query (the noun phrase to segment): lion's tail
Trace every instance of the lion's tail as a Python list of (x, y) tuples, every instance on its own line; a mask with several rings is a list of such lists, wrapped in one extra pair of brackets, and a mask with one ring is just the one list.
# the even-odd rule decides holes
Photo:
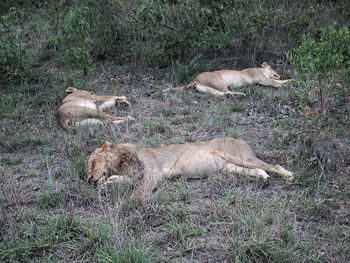
[(191, 87), (195, 85), (196, 83), (196, 79), (192, 81), (184, 86), (172, 87), (171, 88), (163, 89), (163, 92), (166, 92), (172, 90), (183, 90)]

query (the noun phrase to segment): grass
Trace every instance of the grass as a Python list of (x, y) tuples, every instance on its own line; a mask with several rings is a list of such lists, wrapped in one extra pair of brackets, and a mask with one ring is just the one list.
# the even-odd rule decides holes
[(48, 219), (42, 219), (35, 215), (30, 215), (31, 219), (21, 225), (17, 235), (16, 243), (6, 242), (0, 242), (0, 259), (4, 262), (11, 262), (36, 261), (41, 258), (50, 262), (63, 260), (78, 261), (94, 259), (98, 262), (107, 262), (112, 259), (115, 262), (149, 262), (149, 256), (141, 249), (139, 249), (135, 246), (131, 248), (127, 247), (120, 249), (115, 245), (114, 238), (111, 236), (109, 227), (103, 223), (92, 225), (81, 221), (69, 215), (64, 215), (57, 217), (51, 217)]
[(166, 234), (166, 239), (169, 243), (173, 243), (173, 245), (182, 247), (180, 249), (187, 250), (194, 246), (194, 240), (192, 237), (200, 235), (201, 231), (199, 227), (190, 220), (189, 222), (187, 221), (180, 221), (176, 219), (173, 219), (170, 223), (166, 224), (166, 228), (165, 226), (164, 231)]
[[(166, 68), (148, 72), (133, 65), (126, 67), (105, 63), (97, 66), (96, 71), (87, 76), (57, 70), (45, 80), (49, 87), (37, 85), (36, 92), (28, 92), (27, 86), (22, 89), (24, 96), (5, 112), (0, 122), (1, 147), (0, 172), (0, 262), (71, 262), (75, 261), (100, 262), (272, 262), (341, 262), (347, 259), (349, 242), (348, 211), (343, 208), (348, 206), (349, 188), (348, 165), (344, 162), (344, 169), (337, 173), (332, 173), (327, 170), (322, 175), (317, 169), (317, 159), (311, 148), (304, 147), (302, 154), (294, 139), (304, 133), (297, 107), (288, 105), (295, 97), (288, 89), (273, 90), (259, 86), (245, 88), (246, 97), (217, 98), (209, 95), (200, 94), (193, 89), (164, 96), (158, 92), (164, 85), (164, 76), (168, 76)], [(207, 179), (195, 180), (174, 179), (161, 182), (156, 189), (155, 198), (146, 204), (138, 205), (127, 201), (134, 187), (122, 185), (108, 188), (106, 192), (99, 192), (85, 181), (87, 159), (92, 150), (102, 145), (104, 140), (120, 143), (134, 143), (141, 146), (157, 146), (175, 143), (195, 142), (223, 136), (231, 136), (244, 139), (258, 152), (267, 153), (267, 162), (281, 164), (296, 173), (294, 185), (286, 185), (280, 177), (272, 175), (269, 186), (254, 178), (229, 174), (211, 174)], [(64, 89), (68, 85), (90, 89), (98, 93), (125, 95), (133, 103), (130, 108), (117, 107), (111, 110), (111, 114), (124, 116), (130, 114), (136, 118), (135, 122), (118, 126), (103, 125), (93, 130), (85, 129), (63, 130), (58, 123), (56, 112), (65, 94)], [(119, 77), (118, 85), (108, 78), (116, 72)], [(339, 126), (330, 134), (339, 136)], [(279, 158), (278, 154), (282, 149), (287, 157)], [(306, 163), (315, 165), (313, 169), (306, 169)], [(131, 76), (128, 71), (131, 66), (136, 73)]]
[(230, 248), (232, 254), (236, 262), (318, 262), (318, 257), (314, 255), (306, 255), (305, 253), (307, 250), (305, 243), (296, 235), (292, 225), (290, 225), (289, 219), (292, 213), (289, 207), (287, 198), (282, 199), (262, 204), (257, 200), (250, 198), (244, 198), (239, 201), (245, 205), (236, 211), (233, 219), (234, 223)]

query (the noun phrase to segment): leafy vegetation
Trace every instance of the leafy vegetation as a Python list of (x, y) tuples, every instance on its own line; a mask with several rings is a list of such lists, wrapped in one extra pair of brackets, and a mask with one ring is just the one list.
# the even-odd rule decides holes
[[(349, 76), (350, 54), (350, 47), (346, 44), (350, 42), (350, 33), (348, 27), (339, 27), (334, 23), (328, 27), (319, 29), (319, 32), (313, 36), (308, 36), (301, 42), (299, 46), (286, 54), (297, 75), (301, 78), (300, 89), (296, 91), (299, 107), (305, 113), (304, 125), (304, 131), (300, 134), (296, 136), (297, 141), (307, 144), (307, 148), (300, 146), (300, 155), (303, 160), (308, 163), (308, 167), (316, 167), (321, 174), (326, 170), (334, 170), (334, 163), (329, 168), (329, 164), (336, 161), (347, 162), (336, 152), (344, 151), (336, 146), (337, 150), (333, 151), (329, 149), (326, 145), (332, 144), (332, 142), (343, 137), (347, 133), (339, 132), (336, 127), (347, 127), (349, 112), (350, 80)], [(307, 143), (310, 136), (315, 139)], [(324, 149), (320, 149), (320, 145), (324, 145)], [(341, 170), (341, 167), (336, 167), (337, 171)], [(347, 132), (347, 128), (342, 131)]]

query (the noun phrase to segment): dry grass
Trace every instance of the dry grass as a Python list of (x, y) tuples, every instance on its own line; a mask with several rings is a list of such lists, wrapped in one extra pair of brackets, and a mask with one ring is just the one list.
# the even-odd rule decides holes
[[(349, 199), (350, 185), (348, 177), (340, 174), (331, 177), (326, 169), (316, 193), (300, 177), (306, 173), (295, 158), (296, 149), (285, 137), (303, 130), (295, 125), (302, 116), (294, 106), (292, 87), (277, 90), (259, 86), (240, 89), (248, 96), (220, 98), (197, 93), (193, 90), (164, 95), (161, 91), (173, 77), (165, 70), (140, 71), (132, 65), (121, 67), (110, 64), (99, 65), (90, 77), (72, 77), (78, 88), (85, 88), (100, 94), (125, 95), (132, 104), (129, 108), (119, 107), (111, 110), (111, 114), (122, 116), (132, 115), (136, 120), (116, 127), (107, 124), (95, 129), (78, 129), (67, 132), (59, 126), (56, 114), (67, 83), (65, 74), (56, 78), (49, 87), (37, 87), (38, 93), (26, 92), (22, 103), (17, 105), (12, 114), (1, 120), (0, 179), (0, 261), (8, 261), (116, 262), (345, 262), (349, 257)], [(101, 192), (84, 181), (86, 160), (90, 152), (106, 139), (116, 143), (129, 142), (144, 146), (159, 146), (173, 143), (196, 142), (222, 136), (232, 136), (246, 140), (255, 151), (266, 153), (276, 162), (299, 174), (300, 185), (286, 185), (279, 176), (273, 176), (268, 186), (256, 178), (223, 174), (210, 174), (206, 180), (171, 180), (161, 182), (157, 189), (157, 198), (144, 205), (128, 202), (132, 189), (123, 185), (111, 187)]]

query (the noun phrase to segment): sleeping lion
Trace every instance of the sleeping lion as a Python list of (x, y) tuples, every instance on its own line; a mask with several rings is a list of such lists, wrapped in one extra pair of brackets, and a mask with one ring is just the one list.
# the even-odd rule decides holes
[(292, 79), (286, 80), (280, 80), (280, 75), (274, 70), (271, 67), (267, 62), (263, 62), (260, 68), (248, 68), (241, 70), (222, 70), (210, 72), (203, 72), (199, 74), (196, 78), (185, 86), (169, 88), (162, 91), (165, 92), (172, 90), (182, 90), (187, 89), (191, 87), (195, 87), (198, 92), (205, 93), (210, 93), (216, 96), (233, 95), (246, 95), (241, 92), (234, 92), (229, 90), (228, 87), (237, 88), (244, 86), (250, 86), (248, 85), (258, 84), (266, 86), (279, 87), (288, 82)]
[[(100, 184), (102, 188), (106, 187), (109, 183), (118, 183), (123, 182), (132, 183), (133, 180), (128, 173), (133, 169), (142, 170), (143, 174), (140, 186), (134, 192), (132, 197), (143, 201), (149, 199), (159, 180), (172, 177), (180, 176), (184, 178), (202, 178), (210, 173), (223, 172), (251, 175), (261, 177), (266, 180), (270, 177), (265, 171), (278, 173), (284, 177), (287, 182), (293, 181), (293, 173), (285, 169), (279, 165), (270, 165), (257, 158), (255, 153), (245, 141), (232, 138), (220, 138), (198, 143), (178, 144), (155, 148), (142, 148), (132, 144), (115, 144), (105, 141), (103, 145), (92, 152), (88, 161), (87, 181), (91, 180)], [(141, 166), (137, 166), (138, 162)]]
[(58, 110), (59, 120), (63, 128), (68, 129), (75, 126), (92, 125), (102, 124), (102, 120), (109, 121), (116, 124), (123, 122), (127, 120), (133, 120), (133, 117), (118, 117), (112, 116), (102, 111), (105, 109), (116, 105), (117, 102), (126, 103), (124, 104), (131, 105), (124, 96), (104, 96), (106, 95), (98, 96), (92, 92), (84, 90), (79, 90), (73, 87), (67, 87), (66, 92), (70, 94), (63, 99), (62, 104)]

